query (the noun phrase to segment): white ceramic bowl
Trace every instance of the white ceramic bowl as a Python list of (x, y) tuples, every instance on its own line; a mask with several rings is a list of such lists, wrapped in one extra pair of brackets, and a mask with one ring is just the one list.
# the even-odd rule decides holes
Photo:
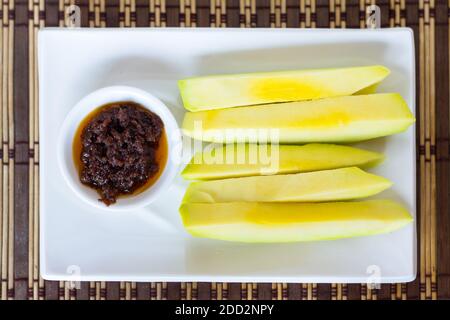
[[(57, 149), (59, 166), (63, 176), (72, 190), (84, 201), (100, 209), (111, 211), (119, 211), (136, 209), (147, 205), (154, 201), (160, 193), (167, 189), (178, 171), (178, 167), (177, 162), (173, 160), (179, 156), (177, 153), (181, 144), (181, 139), (179, 128), (175, 119), (165, 104), (155, 97), (145, 91), (136, 88), (124, 86), (113, 86), (100, 89), (91, 93), (76, 104), (66, 117), (59, 132), (59, 139)], [(119, 198), (116, 203), (108, 206), (98, 200), (99, 198), (97, 191), (81, 183), (79, 178), (79, 174), (73, 159), (73, 143), (74, 137), (79, 126), (82, 121), (90, 112), (103, 105), (122, 101), (131, 101), (139, 104), (158, 115), (161, 119), (164, 125), (168, 146), (168, 153), (167, 162), (162, 173), (156, 182), (150, 187), (139, 194), (127, 197)]]

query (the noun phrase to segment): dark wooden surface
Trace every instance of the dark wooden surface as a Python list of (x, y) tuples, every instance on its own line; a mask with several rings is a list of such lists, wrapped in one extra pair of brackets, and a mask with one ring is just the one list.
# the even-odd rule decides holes
[[(28, 299), (32, 298), (61, 299), (67, 298), (88, 299), (96, 298), (107, 299), (134, 298), (141, 299), (159, 298), (166, 299), (196, 298), (203, 299), (225, 298), (230, 299), (303, 299), (307, 298), (326, 299), (409, 299), (450, 298), (450, 283), (449, 156), (449, 40), (450, 0), (425, 1), (381, 0), (375, 2), (382, 10), (382, 27), (402, 25), (401, 19), (395, 18), (395, 9), (405, 2), (405, 9), (400, 9), (400, 18), (404, 18), (404, 23), (414, 30), (416, 46), (418, 100), (423, 80), (419, 74), (420, 53), (419, 48), (420, 41), (429, 38), (421, 31), (420, 24), (433, 26), (435, 70), (428, 71), (435, 84), (435, 94), (431, 97), (435, 102), (435, 118), (428, 116), (430, 126), (435, 126), (435, 144), (428, 149), (435, 160), (436, 168), (435, 176), (437, 235), (429, 239), (437, 245), (435, 265), (431, 265), (433, 272), (437, 273), (437, 281), (428, 283), (419, 277), (411, 284), (387, 284), (376, 290), (368, 290), (365, 285), (354, 284), (344, 285), (320, 284), (316, 285), (290, 284), (256, 284), (244, 285), (235, 283), (223, 284), (200, 283), (194, 284), (168, 283), (139, 283), (134, 287), (118, 283), (93, 284), (83, 283), (80, 290), (68, 289), (68, 284), (48, 281), (40, 283), (30, 275), (29, 236), (30, 220), (29, 216), (30, 194), (30, 158), (34, 157), (35, 148), (30, 148), (29, 86), (32, 81), (29, 65), (30, 39), (29, 28), (34, 24), (33, 17), (35, 11), (46, 26), (59, 26), (62, 14), (60, 7), (70, 1), (47, 0), (43, 10), (30, 9), (29, 5), (40, 1), (16, 0), (9, 16), (14, 20), (13, 65), (13, 89), (14, 121), (9, 125), (13, 127), (14, 141), (13, 147), (3, 144), (1, 152), (4, 168), (13, 165), (14, 175), (13, 237), (14, 241), (12, 273), (5, 272), (1, 279), (2, 288), (8, 288), (3, 298)], [(220, 19), (228, 27), (329, 27), (334, 26), (352, 28), (359, 28), (364, 16), (360, 6), (372, 1), (349, 0), (345, 1), (273, 0), (275, 9), (271, 8), (271, 0), (249, 1), (229, 0), (224, 2), (226, 11)], [(130, 18), (138, 27), (146, 27), (159, 20), (156, 26), (178, 27), (183, 26), (210, 27), (211, 23), (218, 24), (216, 17), (210, 13), (211, 0), (183, 1), (168, 0), (164, 1), (132, 1), (112, 0), (106, 2), (105, 10), (100, 15), (100, 22), (104, 22), (107, 27), (119, 27), (126, 15), (121, 10), (120, 3), (136, 3), (136, 9), (131, 11)], [(75, 1), (80, 6), (82, 14), (82, 26), (86, 27), (95, 22), (87, 0)], [(427, 280), (433, 275), (421, 267), (420, 256), (423, 252), (419, 251), (418, 269)], [(149, 8), (150, 2), (165, 7), (161, 14)], [(336, 3), (345, 3), (345, 10), (336, 18)], [(427, 151), (426, 146), (418, 145), (418, 161)], [(6, 153), (11, 154), (14, 162), (6, 160)], [(421, 215), (434, 214), (426, 209)], [(424, 196), (419, 191), (419, 205)], [(423, 128), (418, 125), (418, 138)], [(421, 234), (419, 241), (424, 241), (425, 234)], [(304, 12), (312, 13), (309, 20)], [(190, 9), (188, 17), (185, 8)], [(421, 169), (418, 164), (418, 178)], [(307, 9), (301, 10), (303, 3)], [(37, 288), (37, 295), (32, 293)], [(253, 2), (255, 10), (251, 8)]]

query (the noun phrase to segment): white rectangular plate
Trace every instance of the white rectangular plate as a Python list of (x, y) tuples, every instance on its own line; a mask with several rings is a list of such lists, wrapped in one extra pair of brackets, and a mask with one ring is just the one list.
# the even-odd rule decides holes
[[(410, 29), (359, 30), (239, 29), (78, 29), (45, 29), (39, 33), (40, 151), (40, 262), (42, 278), (52, 280), (148, 281), (315, 282), (336, 282), (363, 283), (367, 281), (404, 282), (414, 280), (416, 273), (416, 234), (415, 223), (390, 234), (333, 241), (285, 244), (243, 244), (193, 238), (183, 230), (178, 208), (187, 184), (178, 176), (170, 190), (149, 207), (133, 212), (107, 214), (96, 210), (80, 201), (65, 183), (57, 165), (55, 147), (62, 121), (77, 101), (92, 91), (109, 85), (131, 85), (151, 92), (166, 103), (180, 122), (184, 113), (176, 84), (177, 79), (189, 76), (219, 73), (235, 73), (292, 69), (338, 67), (381, 64), (390, 68), (392, 72), (379, 88), (379, 92), (400, 92), (414, 112), (415, 108), (415, 82), (413, 37)], [(360, 146), (385, 153), (387, 161), (372, 171), (393, 180), (395, 186), (378, 197), (400, 200), (415, 217), (416, 194), (415, 177), (415, 129), (413, 125), (407, 132), (390, 137), (360, 144)]]

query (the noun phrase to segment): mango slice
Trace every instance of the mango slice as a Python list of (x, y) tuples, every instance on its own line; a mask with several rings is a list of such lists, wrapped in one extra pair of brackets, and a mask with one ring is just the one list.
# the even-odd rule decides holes
[(186, 112), (182, 127), (184, 133), (195, 139), (222, 143), (274, 141), (281, 143), (328, 142), (349, 142), (366, 140), (398, 133), (407, 129), (415, 120), (409, 108), (401, 96), (395, 93), (382, 94), (360, 95), (322, 99), (313, 101), (294, 102), (278, 104), (224, 109), (196, 112)]
[(365, 88), (379, 83), (389, 74), (390, 70), (383, 66), (376, 65), (372, 66), (326, 69), (303, 70), (224, 75), (217, 75), (191, 78), (180, 80), (178, 84), (185, 109), (192, 111), (198, 111), (222, 108), (278, 102), (295, 101), (350, 95)]
[(298, 203), (269, 203), (253, 202), (211, 203), (185, 203), (181, 205), (180, 211), (184, 225), (187, 231), (194, 236), (231, 241), (246, 242), (284, 242), (329, 240), (372, 235), (394, 231), (410, 223), (413, 219), (406, 209), (396, 202), (389, 200), (372, 200), (357, 202)]
[(392, 184), (389, 180), (373, 174), (367, 173), (356, 167), (338, 169), (295, 174), (249, 177), (199, 182), (194, 182), (188, 187), (183, 202), (190, 202), (209, 203), (218, 202), (312, 202), (356, 199), (371, 196), (389, 188)]
[(328, 144), (285, 145), (233, 144), (216, 147), (196, 154), (182, 172), (182, 178), (189, 180), (199, 180), (220, 179), (236, 177), (305, 172), (355, 166), (365, 169), (376, 165), (383, 161), (384, 157), (381, 153), (374, 152), (348, 146)]

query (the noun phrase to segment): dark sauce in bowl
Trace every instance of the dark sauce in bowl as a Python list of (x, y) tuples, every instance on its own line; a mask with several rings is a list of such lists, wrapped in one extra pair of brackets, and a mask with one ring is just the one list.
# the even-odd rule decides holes
[(100, 196), (100, 200), (108, 206), (115, 203), (119, 197), (138, 194), (149, 188), (158, 180), (167, 162), (168, 151), (167, 140), (163, 123), (159, 116), (140, 105), (133, 102), (117, 102), (102, 106), (91, 112), (81, 123), (76, 132), (73, 143), (73, 158), (82, 183), (96, 190)]

